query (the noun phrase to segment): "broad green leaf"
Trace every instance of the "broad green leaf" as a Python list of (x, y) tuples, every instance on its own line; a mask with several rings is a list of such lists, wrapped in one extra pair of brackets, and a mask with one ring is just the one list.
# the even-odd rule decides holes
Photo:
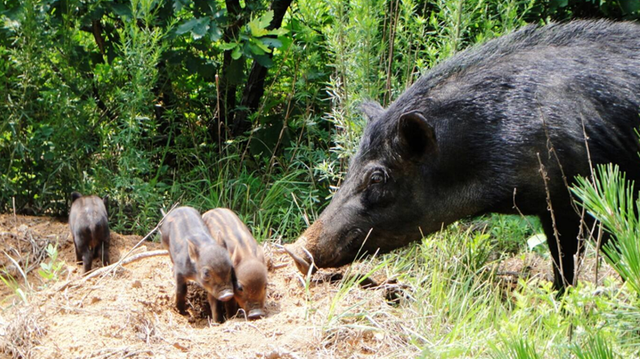
[(213, 20), (219, 22), (219, 23), (223, 23), (226, 22), (226, 14), (227, 16), (226, 10), (219, 10), (221, 11), (217, 11), (214, 15), (213, 13)]
[(273, 48), (279, 48), (282, 46), (282, 42), (278, 39), (276, 39), (268, 37), (265, 37), (258, 40), (258, 41), (262, 43), (266, 46)]
[(289, 48), (289, 46), (293, 43), (293, 39), (292, 37), (282, 36), (277, 39), (281, 42), (282, 46), (280, 48), (281, 50), (285, 50)]
[(247, 46), (249, 50), (250, 54), (251, 57), (258, 55), (263, 55), (266, 53), (261, 48), (257, 46), (253, 43), (248, 43)]
[(290, 31), (287, 29), (282, 27), (277, 29), (268, 31), (268, 35), (282, 36), (287, 34)]
[(192, 30), (197, 23), (199, 19), (194, 18), (185, 22), (178, 26), (176, 30), (176, 34), (181, 35)]
[(270, 53), (271, 51), (267, 45), (265, 45), (261, 40), (263, 39), (252, 39), (250, 45), (253, 45), (258, 47), (263, 53), (261, 53), (254, 51), (253, 52), (259, 55), (263, 55), (261, 54), (266, 53)]
[(255, 60), (257, 62), (264, 67), (269, 68), (273, 65), (273, 62), (270, 56), (266, 55), (254, 55), (253, 57)]
[(173, 5), (174, 12), (177, 12), (181, 10), (185, 7), (186, 7), (190, 4), (190, 0), (174, 0), (172, 5)]
[(223, 43), (219, 45), (219, 48), (224, 51), (232, 50), (232, 49), (236, 48), (238, 44), (236, 43)]
[(208, 32), (209, 28), (210, 19), (208, 17), (199, 18), (196, 24), (191, 31), (194, 40), (197, 40), (203, 37)]
[(222, 36), (222, 32), (221, 30), (214, 21), (211, 21), (210, 26), (210, 28), (208, 32), (210, 41), (215, 42), (219, 40)]
[(248, 25), (250, 29), (252, 37), (260, 37), (265, 36), (268, 32), (267, 30), (259, 28), (257, 24), (257, 22), (251, 21)]
[(268, 27), (273, 19), (274, 15), (274, 11), (272, 10), (268, 10), (264, 15), (259, 18), (259, 27), (265, 29)]
[(115, 14), (123, 18), (131, 18), (132, 16), (131, 8), (127, 5), (123, 4), (112, 3), (111, 6), (112, 9)]
[(240, 48), (239, 47), (235, 47), (233, 51), (231, 57), (235, 60), (239, 59), (242, 55), (242, 52)]
[(272, 10), (266, 12), (263, 16), (251, 20), (248, 25), (250, 30), (253, 37), (261, 37), (266, 35), (270, 32), (266, 29), (272, 21), (274, 15)]

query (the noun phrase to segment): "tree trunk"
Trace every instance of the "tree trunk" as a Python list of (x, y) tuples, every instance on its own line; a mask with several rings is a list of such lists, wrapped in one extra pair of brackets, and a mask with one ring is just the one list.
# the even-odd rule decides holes
[[(249, 115), (258, 109), (261, 99), (264, 93), (265, 81), (268, 69), (254, 60), (243, 94), (240, 106), (243, 110), (238, 111), (233, 122), (232, 132), (234, 137), (240, 135), (250, 129), (251, 123), (248, 119)], [(277, 29), (281, 26), (283, 19), (293, 0), (272, 0), (271, 8), (274, 12), (274, 16), (268, 27), (269, 30)], [(272, 58), (272, 52), (267, 55)]]
[[(217, 117), (218, 121), (213, 121), (209, 125), (209, 131), (215, 141), (220, 138), (225, 139), (226, 129), (229, 123), (233, 123), (234, 119), (234, 112), (236, 105), (236, 95), (237, 87), (235, 84), (238, 79), (231, 79), (229, 73), (233, 60), (231, 56), (232, 51), (229, 50), (224, 52), (223, 64), (219, 83), (220, 89), (219, 95), (220, 97), (215, 105), (218, 109), (219, 112)], [(226, 42), (231, 42), (236, 38), (240, 29), (245, 23), (245, 17), (242, 16), (242, 9), (239, 0), (225, 0), (228, 16), (231, 19), (232, 23), (229, 27), (225, 29), (222, 40)]]

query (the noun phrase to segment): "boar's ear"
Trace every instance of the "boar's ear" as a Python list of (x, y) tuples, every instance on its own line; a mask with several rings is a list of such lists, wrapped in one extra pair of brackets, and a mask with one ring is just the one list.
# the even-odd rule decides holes
[(384, 108), (378, 103), (374, 101), (367, 101), (360, 104), (360, 110), (367, 116), (368, 122), (372, 122), (381, 117), (383, 112), (384, 112)]
[(403, 158), (413, 160), (419, 160), (426, 154), (435, 151), (437, 145), (434, 128), (429, 124), (424, 116), (419, 111), (414, 111), (403, 114), (398, 121), (396, 128), (396, 132), (394, 140), (394, 147)]
[(71, 195), (71, 201), (72, 203), (77, 199), (83, 196), (82, 195), (82, 194), (78, 192), (73, 192)]
[(192, 261), (197, 262), (199, 257), (199, 252), (197, 246), (187, 239), (186, 241), (188, 245), (188, 251), (189, 257)]
[(106, 212), (107, 210), (107, 216), (109, 212), (109, 196), (107, 193), (102, 199), (103, 203), (105, 207)]

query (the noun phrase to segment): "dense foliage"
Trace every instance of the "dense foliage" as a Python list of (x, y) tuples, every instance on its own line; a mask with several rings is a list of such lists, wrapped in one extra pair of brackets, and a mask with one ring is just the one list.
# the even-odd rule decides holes
[(356, 109), (361, 99), (375, 99), (387, 105), (423, 72), (442, 59), (470, 45), (501, 34), (524, 24), (583, 17), (636, 18), (640, 7), (639, 1), (507, 0), (349, 0), (279, 0), (223, 1), (155, 0), (107, 1), (67, 0), (1, 0), (0, 9), (0, 212), (66, 215), (72, 190), (110, 196), (112, 226), (119, 231), (145, 232), (158, 221), (160, 210), (178, 202), (204, 209), (223, 205), (239, 211), (245, 220), (265, 232), (258, 235), (293, 237), (321, 208), (344, 172), (364, 122)]

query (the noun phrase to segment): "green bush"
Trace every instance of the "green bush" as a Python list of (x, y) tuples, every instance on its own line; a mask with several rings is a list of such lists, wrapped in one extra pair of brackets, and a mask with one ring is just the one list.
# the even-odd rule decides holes
[(633, 182), (627, 181), (616, 165), (610, 164), (606, 166), (598, 166), (595, 177), (590, 180), (581, 176), (577, 180), (577, 186), (572, 189), (588, 212), (601, 223), (607, 231), (614, 239), (604, 246), (605, 257), (608, 262), (636, 293), (640, 295), (640, 246), (638, 242), (640, 235), (640, 201), (637, 197)]
[(117, 231), (144, 233), (159, 220), (159, 209), (177, 202), (206, 207), (224, 205), (233, 208), (254, 225), (268, 224), (271, 229), (259, 228), (260, 232), (292, 238), (319, 212), (346, 171), (349, 157), (354, 153), (365, 122), (357, 108), (367, 98), (388, 105), (426, 70), (451, 54), (530, 22), (542, 22), (588, 13), (618, 18), (638, 16), (631, 1), (591, 3), (527, 0), (308, 1), (262, 0), (241, 3), (197, 0), (115, 0), (96, 2), (81, 0), (1, 0), (0, 9), (0, 212), (13, 211), (13, 200), (19, 213), (66, 215), (69, 195), (73, 190), (111, 196), (110, 220)]

